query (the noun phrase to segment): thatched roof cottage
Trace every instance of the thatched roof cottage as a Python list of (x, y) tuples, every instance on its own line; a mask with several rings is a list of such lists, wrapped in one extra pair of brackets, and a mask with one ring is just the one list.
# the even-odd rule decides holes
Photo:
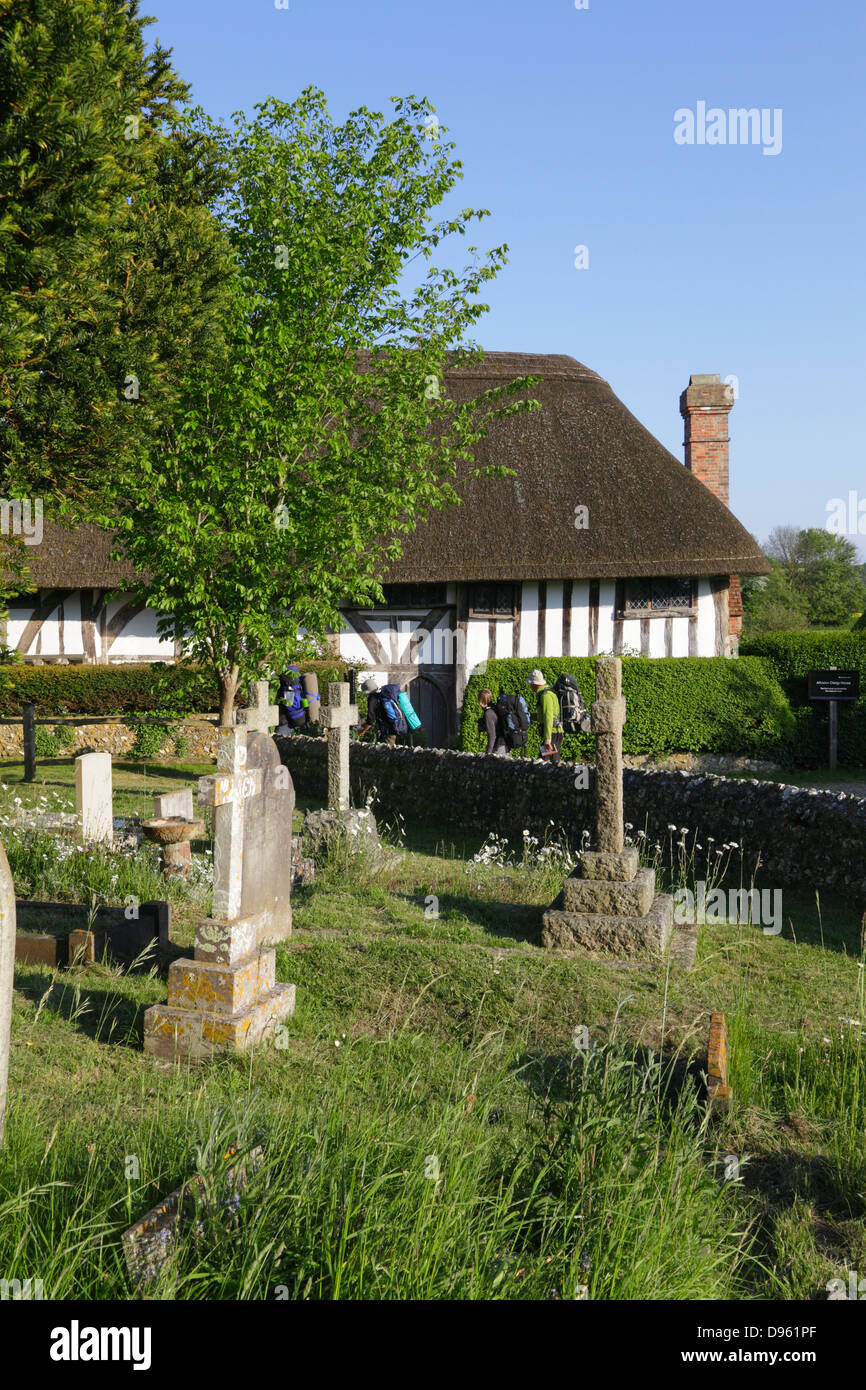
[[(412, 680), (411, 695), (435, 743), (454, 733), (465, 682), (478, 663), (495, 656), (536, 657), (634, 651), (651, 657), (735, 655), (742, 611), (738, 575), (767, 572), (768, 564), (754, 540), (728, 509), (728, 417), (734, 392), (716, 376), (693, 376), (679, 403), (685, 423), (685, 467), (644, 428), (599, 375), (570, 357), (489, 352), (480, 367), (446, 377), (446, 390), (460, 398), (523, 374), (544, 378), (532, 392), (543, 408), (502, 422), (476, 449), (477, 462), (503, 464), (515, 471), (512, 478), (463, 480), (457, 485), (464, 504), (437, 512), (404, 541), (404, 553), (385, 578), (386, 605), (377, 609), (344, 608), (345, 629), (331, 639), (340, 656), (396, 681)], [(109, 560), (110, 537), (91, 527), (72, 532), (46, 524), (43, 541), (27, 556), (38, 593), (11, 604), (5, 640), (31, 661), (142, 661), (174, 658), (174, 645), (157, 639), (155, 614), (123, 594), (126, 567)]]

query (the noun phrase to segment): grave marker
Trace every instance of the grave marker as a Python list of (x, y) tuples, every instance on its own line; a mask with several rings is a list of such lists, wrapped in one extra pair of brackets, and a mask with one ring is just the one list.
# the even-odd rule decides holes
[(154, 797), (154, 819), (160, 819), (178, 817), (191, 821), (195, 818), (193, 799), (193, 790), (190, 786), (182, 789)]
[(350, 701), (350, 686), (346, 683), (332, 683), (328, 685), (329, 703), (322, 713), (321, 722), (328, 732), (328, 809), (334, 811), (347, 811), (350, 806), (350, 796), (349, 729), (357, 724), (359, 708)]
[(76, 811), (79, 818), (79, 834), (85, 842), (95, 841), (111, 845), (113, 838), (112, 780), (111, 754), (107, 752), (91, 752), (77, 756), (75, 760), (75, 781)]
[[(217, 753), (217, 774), (199, 779), (199, 801), (214, 806), (214, 864), (213, 917), (197, 922), (194, 958), (174, 961), (169, 970), (167, 1005), (155, 1005), (145, 1013), (145, 1052), (162, 1057), (200, 1060), (218, 1051), (248, 1047), (294, 1010), (295, 986), (275, 983), (275, 950), (263, 948), (264, 942), (290, 934), (291, 816), (293, 789), (272, 740), (261, 731), (238, 727), (220, 729)], [(270, 719), (271, 711), (266, 709), (257, 719)]]
[(655, 870), (639, 867), (638, 848), (624, 844), (622, 731), (627, 711), (621, 688), (621, 659), (605, 656), (596, 662), (596, 700), (591, 707), (591, 727), (596, 736), (595, 809), (596, 849), (582, 852), (579, 865), (565, 882), (562, 892), (542, 918), (542, 944), (549, 948), (601, 951), (627, 957), (662, 952), (668, 947), (673, 927), (673, 898), (656, 892)]

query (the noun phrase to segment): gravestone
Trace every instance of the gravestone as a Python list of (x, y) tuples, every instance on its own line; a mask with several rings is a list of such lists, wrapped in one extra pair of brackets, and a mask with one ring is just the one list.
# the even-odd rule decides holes
[(670, 941), (673, 925), (673, 897), (656, 893), (655, 870), (639, 867), (638, 848), (624, 845), (622, 785), (622, 732), (627, 710), (622, 694), (620, 658), (599, 658), (596, 664), (596, 699), (591, 708), (591, 728), (597, 739), (595, 789), (595, 849), (582, 852), (580, 863), (565, 883), (562, 892), (542, 917), (542, 944), (548, 948), (593, 950), (627, 957), (664, 952)]
[(190, 821), (194, 819), (193, 789), (189, 786), (182, 789), (154, 797), (154, 819), (180, 817)]
[(84, 842), (95, 841), (111, 845), (113, 837), (112, 781), (111, 754), (106, 752), (93, 752), (80, 755), (75, 759), (75, 782), (76, 810), (79, 820), (79, 834)]
[(0, 844), (0, 1146), (4, 1137), (10, 1046), (14, 972), (16, 945), (16, 906), (14, 886), (5, 850)]
[(350, 729), (357, 724), (358, 708), (351, 701), (349, 683), (330, 683), (328, 687), (328, 705), (321, 711), (321, 722), (328, 732), (328, 810), (308, 813), (303, 824), (303, 845), (305, 853), (313, 858), (323, 853), (336, 841), (345, 841), (352, 850), (378, 849), (379, 843), (375, 818), (368, 807), (358, 810), (350, 807)]
[(256, 916), (259, 924), (257, 938), (259, 945), (268, 945), (290, 938), (292, 930), (291, 899), (292, 869), (292, 824), (295, 802), (295, 792), (288, 770), (283, 766), (273, 739), (262, 732), (255, 731), (247, 735), (247, 772), (261, 771), (261, 792), (245, 805), (244, 851), (240, 911), (242, 917)]
[(147, 1009), (144, 1022), (144, 1050), (154, 1056), (202, 1060), (217, 1052), (247, 1048), (294, 1010), (295, 986), (275, 982), (275, 951), (262, 943), (290, 932), (291, 814), (279, 814), (294, 803), (290, 777), (278, 758), (271, 740), (258, 730), (227, 726), (219, 731), (216, 775), (199, 779), (199, 802), (214, 807), (214, 864), (213, 917), (197, 922), (194, 958), (175, 961), (169, 968), (168, 1003)]

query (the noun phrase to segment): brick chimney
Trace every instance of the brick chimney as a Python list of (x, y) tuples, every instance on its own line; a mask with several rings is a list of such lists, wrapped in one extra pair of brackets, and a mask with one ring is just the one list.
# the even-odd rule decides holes
[(734, 403), (733, 387), (722, 383), (720, 374), (691, 374), (689, 386), (680, 396), (680, 412), (685, 422), (684, 443), (686, 468), (695, 474), (725, 505), (729, 507), (728, 415)]
[[(691, 374), (688, 388), (680, 395), (680, 412), (684, 421), (684, 465), (726, 505), (730, 505), (729, 482), (729, 449), (728, 416), (734, 402), (734, 387), (723, 383), (719, 374)], [(736, 651), (742, 627), (742, 598), (738, 575), (730, 575), (729, 580), (729, 630), (726, 648), (731, 655)]]

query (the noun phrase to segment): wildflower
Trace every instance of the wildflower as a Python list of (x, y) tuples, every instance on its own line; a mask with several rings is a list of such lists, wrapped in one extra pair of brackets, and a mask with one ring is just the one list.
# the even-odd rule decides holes
[(625, 824), (624, 822), (624, 829), (627, 830), (631, 830), (633, 827), (632, 823), (630, 823), (626, 822)]
[(341, 1044), (340, 1040), (335, 1040), (334, 1043), (335, 1047), (339, 1048)]
[(668, 824), (668, 826), (667, 827), (669, 831), (676, 831), (677, 827), (673, 824)]
[(823, 1042), (829, 1044), (830, 1044), (831, 1040), (829, 1037), (824, 1036), (823, 1038)]

